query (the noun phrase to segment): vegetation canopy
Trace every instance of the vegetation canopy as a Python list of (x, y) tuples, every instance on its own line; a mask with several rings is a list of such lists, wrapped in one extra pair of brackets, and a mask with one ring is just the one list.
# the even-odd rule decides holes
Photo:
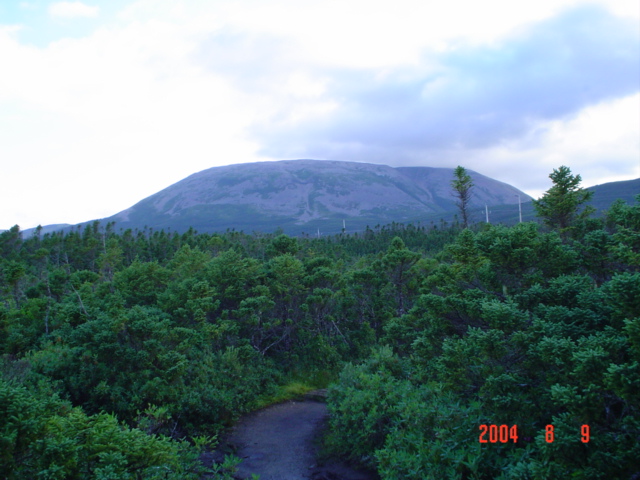
[(200, 234), (192, 229), (183, 234), (144, 230), (114, 231), (113, 225), (93, 224), (65, 233), (22, 235), (18, 226), (0, 235), (0, 478), (87, 479), (231, 479), (238, 459), (205, 466), (199, 459), (202, 451), (215, 445), (217, 436), (243, 414), (299, 391), (329, 386), (328, 408), (331, 414), (323, 449), (374, 469), (382, 479), (469, 479), (634, 478), (640, 475), (640, 240), (640, 195), (634, 205), (616, 201), (602, 218), (587, 218), (578, 178), (563, 166), (552, 175), (554, 185), (539, 202), (541, 219), (553, 228), (546, 231), (533, 221), (514, 225), (393, 225), (317, 239), (244, 233)]

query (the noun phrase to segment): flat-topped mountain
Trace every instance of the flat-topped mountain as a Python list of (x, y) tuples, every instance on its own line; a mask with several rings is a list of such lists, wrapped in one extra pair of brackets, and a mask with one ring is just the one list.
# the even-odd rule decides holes
[[(349, 162), (318, 160), (289, 160), (284, 161), (241, 164), (211, 168), (194, 174), (141, 201), (130, 208), (104, 220), (116, 222), (116, 228), (140, 228), (147, 226), (155, 229), (168, 228), (181, 231), (191, 227), (203, 232), (222, 231), (228, 228), (247, 231), (273, 231), (280, 226), (287, 233), (298, 234), (304, 231), (315, 233), (317, 228), (326, 233), (338, 233), (346, 221), (347, 229), (397, 222), (423, 221), (435, 218), (440, 214), (449, 217), (456, 208), (451, 186), (453, 168), (409, 167), (394, 168), (383, 165)], [(518, 195), (523, 203), (531, 198), (519, 189), (469, 170), (475, 184), (471, 207), (479, 207), (518, 204)]]

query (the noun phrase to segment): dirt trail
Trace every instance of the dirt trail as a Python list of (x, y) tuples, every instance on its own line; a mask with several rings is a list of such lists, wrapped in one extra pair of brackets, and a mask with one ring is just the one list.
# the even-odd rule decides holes
[(226, 444), (236, 449), (236, 455), (243, 460), (236, 475), (238, 479), (250, 479), (252, 473), (260, 474), (260, 480), (301, 480), (305, 479), (324, 480), (371, 480), (375, 477), (368, 474), (356, 471), (340, 463), (318, 464), (316, 459), (317, 449), (315, 442), (328, 416), (326, 405), (310, 396), (307, 400), (288, 402), (272, 406), (244, 417), (234, 427), (225, 441)]

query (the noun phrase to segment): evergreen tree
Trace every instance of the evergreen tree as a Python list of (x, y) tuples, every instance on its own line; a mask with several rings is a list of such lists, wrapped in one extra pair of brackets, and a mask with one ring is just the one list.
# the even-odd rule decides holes
[(573, 226), (577, 221), (585, 219), (595, 210), (591, 207), (586, 207), (579, 212), (581, 206), (592, 198), (593, 193), (580, 187), (581, 175), (572, 175), (569, 167), (561, 166), (549, 175), (554, 185), (539, 199), (533, 201), (538, 216), (542, 218), (545, 224), (553, 229), (557, 229), (562, 232)]
[(471, 197), (472, 189), (474, 185), (470, 176), (464, 167), (458, 166), (454, 171), (454, 180), (450, 183), (454, 190), (454, 195), (458, 200), (457, 205), (460, 210), (463, 222), (463, 228), (467, 228), (469, 219), (468, 205)]

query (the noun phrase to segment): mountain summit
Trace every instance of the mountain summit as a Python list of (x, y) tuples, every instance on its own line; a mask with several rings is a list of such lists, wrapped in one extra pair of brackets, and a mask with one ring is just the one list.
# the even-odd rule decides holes
[[(423, 167), (392, 167), (374, 164), (320, 160), (288, 160), (284, 161), (241, 164), (211, 168), (194, 174), (143, 200), (130, 208), (104, 220), (116, 222), (116, 228), (141, 228), (147, 226), (155, 229), (168, 228), (181, 231), (191, 227), (203, 232), (222, 231), (229, 228), (247, 231), (272, 231), (279, 227), (288, 233), (315, 232), (317, 228), (326, 233), (338, 233), (343, 228), (343, 221), (353, 228), (362, 229), (367, 225), (434, 220), (440, 213), (449, 218), (456, 208), (451, 186), (454, 169)], [(514, 187), (469, 170), (475, 184), (471, 207), (481, 209), (486, 205), (493, 206), (518, 203), (518, 195), (524, 203), (532, 198)]]

